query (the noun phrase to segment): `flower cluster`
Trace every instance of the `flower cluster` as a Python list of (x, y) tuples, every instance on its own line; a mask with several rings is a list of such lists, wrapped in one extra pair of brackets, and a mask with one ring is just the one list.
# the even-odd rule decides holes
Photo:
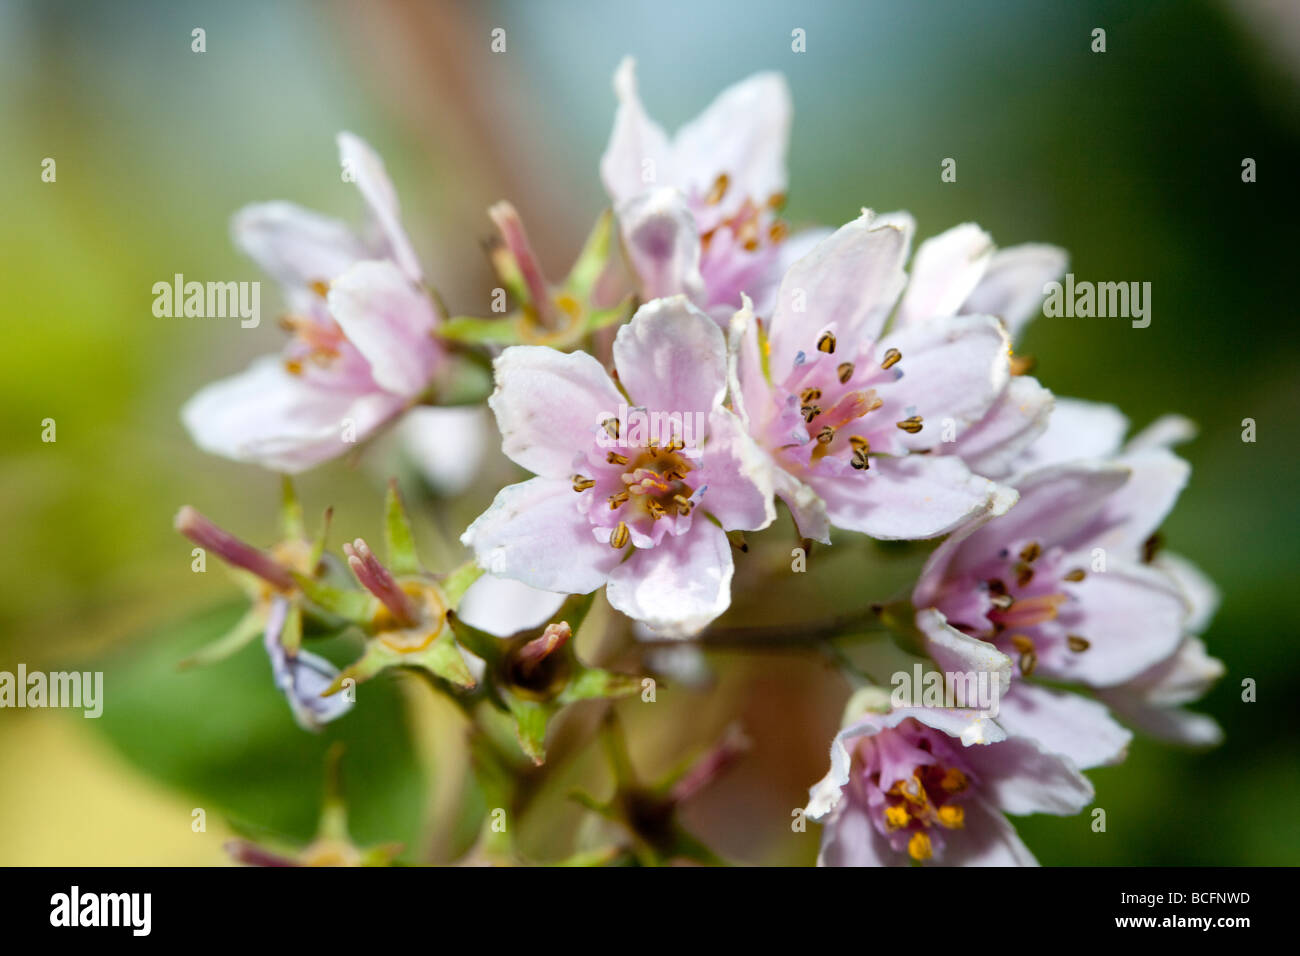
[[(909, 593), (876, 605), (878, 624), (945, 693), (907, 699), (860, 674), (825, 779), (812, 788), (806, 816), (823, 821), (823, 864), (1033, 864), (1005, 814), (1080, 812), (1094, 797), (1082, 770), (1123, 760), (1133, 728), (1168, 740), (1207, 746), (1220, 735), (1210, 718), (1182, 711), (1223, 672), (1200, 640), (1217, 602), (1213, 586), (1189, 561), (1163, 551), (1158, 531), (1188, 478), (1188, 465), (1171, 450), (1192, 428), (1171, 416), (1126, 441), (1127, 422), (1114, 407), (1053, 397), (1013, 345), (1067, 262), (1062, 249), (1030, 244), (1000, 250), (980, 227), (964, 223), (917, 244), (910, 215), (868, 211), (836, 229), (794, 230), (783, 217), (792, 100), (782, 76), (760, 73), (726, 90), (699, 116), (671, 136), (646, 113), (630, 59), (615, 72), (616, 116), (599, 172), (611, 202), (564, 281), (546, 279), (516, 210), (503, 202), (490, 211), (502, 237), (488, 252), (516, 311), (490, 318), (445, 315), (401, 226), (395, 192), (376, 153), (350, 133), (339, 136), (341, 156), (369, 209), (362, 231), (283, 202), (252, 206), (234, 217), (235, 242), (282, 285), (289, 341), (281, 354), (199, 392), (182, 412), (194, 440), (207, 451), (292, 474), (345, 454), (399, 418), (487, 399), (505, 456), (531, 477), (505, 487), (460, 536), (468, 562), (443, 574), (422, 565), (396, 484), (389, 489), (384, 560), (359, 539), (330, 556), (323, 533), (309, 541), (287, 478), (284, 541), (265, 551), (239, 541), (187, 507), (176, 528), (238, 569), (254, 605), (232, 635), (199, 656), (209, 663), (262, 634), (276, 680), (301, 725), (315, 730), (350, 710), (354, 685), (389, 667), (414, 668), (460, 700), (481, 699), (512, 721), (522, 753), (542, 763), (548, 718), (573, 701), (635, 693), (637, 678), (583, 665), (570, 643), (597, 593), (655, 642), (697, 640), (731, 605), (736, 556), (787, 510), (802, 540), (837, 545), (852, 538), (937, 540)], [(418, 420), (422, 448), (450, 460), (483, 443), (472, 425), (434, 415)], [(364, 637), (360, 658), (344, 669), (302, 649), (305, 637), (343, 629)], [(464, 382), (490, 362), (492, 393), (466, 396)], [(694, 841), (653, 839), (631, 822), (642, 852)]]

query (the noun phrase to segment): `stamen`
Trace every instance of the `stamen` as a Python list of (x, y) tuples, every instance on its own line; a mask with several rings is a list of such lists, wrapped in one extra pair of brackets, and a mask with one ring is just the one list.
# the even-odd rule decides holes
[(321, 279), (314, 279), (309, 284), (309, 288), (318, 296), (323, 299), (327, 298), (330, 286), (330, 283)]
[(729, 176), (724, 172), (717, 176), (705, 200), (707, 205), (716, 205), (723, 199), (729, 186)]
[(1086, 571), (1081, 568), (1075, 568), (1064, 575), (1064, 580), (1074, 582), (1078, 582), (1084, 580), (1086, 576)]
[(630, 497), (628, 491), (620, 491), (608, 497), (609, 506), (611, 511), (616, 510), (626, 503)]
[(622, 549), (627, 543), (630, 537), (630, 533), (626, 522), (620, 522), (611, 534), (610, 541), (610, 546), (616, 550)]
[(1020, 669), (1023, 676), (1027, 677), (1031, 676), (1036, 668), (1037, 662), (1036, 652), (1031, 652), (1021, 655), (1019, 662)]
[(589, 489), (596, 484), (595, 480), (579, 474), (572, 475), (572, 487), (575, 492), (581, 492)]
[(1014, 634), (1009, 639), (1014, 648), (1019, 652), (1023, 654), (1034, 652), (1035, 648), (1033, 641), (1027, 636), (1023, 634)]
[(1163, 545), (1163, 539), (1159, 532), (1155, 532), (1143, 542), (1142, 549), (1142, 561), (1145, 563), (1151, 563)]
[(779, 243), (787, 237), (789, 230), (787, 223), (783, 220), (777, 220), (770, 225), (768, 232), (768, 237), (770, 242), (774, 244)]
[(618, 453), (612, 451), (607, 454), (607, 462), (611, 464), (620, 465), (625, 465), (629, 462), (627, 457)]
[(801, 404), (806, 405), (810, 404), (822, 396), (822, 392), (820, 388), (814, 387), (810, 387), (803, 390), (800, 394)]
[(843, 362), (837, 368), (837, 373), (839, 381), (843, 384), (846, 384), (852, 376), (854, 371), (854, 365), (850, 362)]
[(958, 829), (964, 827), (964, 809), (958, 804), (948, 804), (938, 808), (937, 812), (939, 823), (947, 829)]
[(1003, 610), (1009, 609), (1014, 604), (1014, 599), (1008, 594), (995, 594), (990, 599), (990, 603), (996, 608)]
[(896, 423), (897, 427), (911, 434), (915, 434), (921, 431), (923, 427), (923, 418), (915, 415)]
[(930, 837), (923, 831), (917, 831), (911, 837), (908, 844), (908, 853), (914, 860), (922, 861), (932, 858), (933, 852)]
[(835, 429), (828, 425), (822, 428), (818, 433), (817, 437), (817, 441), (824, 445), (830, 444), (834, 440), (835, 434)]
[(907, 826), (911, 819), (907, 810), (904, 806), (899, 805), (895, 806), (887, 806), (884, 811), (885, 815), (886, 828), (892, 830), (900, 829)]
[(770, 195), (767, 200), (767, 206), (772, 209), (780, 209), (785, 205), (787, 197), (785, 193), (781, 192), (777, 192)]
[(1009, 360), (1010, 370), (1010, 374), (1018, 376), (1027, 374), (1033, 370), (1036, 365), (1036, 359), (1032, 356), (1018, 356), (1012, 355)]
[(1067, 644), (1070, 650), (1076, 653), (1081, 653), (1089, 649), (1091, 645), (1089, 640), (1079, 635), (1067, 635)]
[(686, 515), (690, 514), (693, 508), (693, 503), (686, 496), (679, 494), (674, 494), (673, 499), (678, 505), (678, 511), (679, 515)]
[(900, 361), (902, 357), (901, 352), (895, 348), (891, 348), (887, 350), (881, 363), (881, 368), (887, 370)]
[(302, 374), (303, 368), (301, 361), (289, 359), (284, 362), (284, 367), (288, 373), (295, 376), (299, 376)]
[(943, 790), (949, 793), (961, 792), (967, 787), (968, 783), (966, 776), (962, 771), (956, 768), (949, 768), (945, 773), (940, 784)]
[(823, 410), (820, 406), (812, 405), (805, 405), (800, 408), (801, 413), (806, 423), (811, 423), (813, 419), (822, 414)]
[(647, 500), (646, 505), (652, 517), (656, 521), (664, 517), (666, 513), (666, 508), (657, 500), (652, 498)]
[(834, 352), (836, 347), (836, 339), (833, 333), (827, 331), (822, 333), (817, 342), (817, 349), (822, 352), (830, 354)]
[(1016, 565), (1017, 577), (1017, 586), (1024, 589), (1032, 580), (1034, 576), (1034, 571), (1028, 564), (1020, 563)]
[(1041, 554), (1041, 546), (1036, 542), (1031, 542), (1024, 547), (1020, 553), (1021, 559), (1027, 563), (1033, 563)]
[(870, 447), (868, 440), (862, 436), (854, 435), (849, 437), (849, 442), (852, 449), (852, 455), (850, 461), (851, 466), (857, 470), (867, 470), (869, 466), (868, 458)]
[(619, 439), (619, 422), (617, 418), (613, 417), (606, 419), (601, 422), (601, 426), (610, 437), (615, 439)]

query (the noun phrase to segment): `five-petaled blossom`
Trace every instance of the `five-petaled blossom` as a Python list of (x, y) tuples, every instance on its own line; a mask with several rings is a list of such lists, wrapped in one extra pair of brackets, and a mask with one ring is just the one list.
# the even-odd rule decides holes
[(975, 475), (958, 456), (936, 454), (947, 439), (988, 415), (1010, 379), (1007, 336), (997, 318), (981, 315), (949, 315), (885, 329), (886, 321), (905, 282), (903, 267), (910, 235), (909, 220), (865, 211), (794, 264), (782, 280), (770, 320), (763, 327), (749, 306), (736, 313), (731, 326), (734, 407), (772, 461), (776, 491), (790, 508), (803, 535), (827, 541), (828, 524), (885, 539), (920, 539), (941, 535), (1007, 501), (997, 484)]
[(970, 711), (914, 707), (887, 710), (869, 709), (843, 729), (832, 742), (830, 772), (810, 790), (807, 816), (825, 821), (818, 863), (833, 866), (905, 865), (911, 862), (985, 866), (1036, 865), (1035, 859), (1004, 815), (1042, 812), (1063, 815), (1076, 814), (1093, 799), (1093, 788), (1069, 760), (1048, 751), (1032, 739), (1009, 735), (996, 723)]
[(726, 530), (758, 530), (773, 521), (772, 492), (760, 453), (734, 414), (723, 406), (726, 383), (726, 347), (718, 326), (681, 296), (646, 303), (618, 333), (612, 348), (618, 385), (593, 356), (528, 345), (509, 348), (495, 361), (496, 389), (491, 398), (507, 456), (539, 477), (505, 488), (461, 538), (488, 572), (554, 592), (587, 593), (607, 584), (606, 597), (615, 608), (668, 634), (688, 634), (704, 626), (728, 608), (733, 564)]
[(338, 138), (343, 168), (355, 181), (368, 206), (371, 220), (366, 235), (358, 235), (345, 224), (283, 201), (248, 206), (235, 216), (232, 229), (236, 243), (282, 285), (288, 311), (281, 323), (293, 336), (282, 354), (256, 360), (245, 372), (203, 388), (185, 404), (181, 417), (197, 444), (212, 453), (294, 474), (344, 453), (419, 399), (446, 356), (433, 333), (440, 320), (437, 307), (421, 286), (421, 268), (399, 221), (397, 197), (378, 156), (361, 139), (344, 132)]
[(765, 310), (785, 269), (826, 233), (815, 229), (788, 237), (788, 225), (777, 216), (785, 200), (786, 176), (785, 163), (792, 113), (789, 90), (781, 74), (758, 73), (724, 90), (705, 111), (670, 138), (642, 107), (637, 91), (634, 63), (629, 57), (618, 66), (614, 84), (619, 103), (611, 136), (601, 162), (601, 176), (618, 218), (625, 249), (645, 299), (682, 293), (724, 325), (746, 294)]

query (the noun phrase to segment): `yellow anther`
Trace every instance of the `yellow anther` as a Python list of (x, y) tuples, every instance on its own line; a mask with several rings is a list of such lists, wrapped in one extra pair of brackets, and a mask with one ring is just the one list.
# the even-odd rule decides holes
[(922, 861), (930, 859), (933, 853), (930, 837), (924, 831), (918, 831), (911, 836), (908, 845), (908, 853), (911, 858), (917, 861)]

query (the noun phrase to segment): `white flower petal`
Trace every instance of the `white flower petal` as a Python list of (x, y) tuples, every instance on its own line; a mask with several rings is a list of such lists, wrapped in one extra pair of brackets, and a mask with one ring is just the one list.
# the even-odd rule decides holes
[(441, 347), (432, 335), (438, 321), (432, 301), (412, 284), (395, 265), (386, 261), (363, 261), (353, 266), (332, 283), (328, 295), (330, 312), (348, 338), (369, 363), (374, 380), (382, 389), (407, 398), (414, 398), (426, 388), (443, 355)]
[(955, 315), (978, 285), (994, 254), (994, 243), (986, 232), (973, 223), (965, 223), (927, 240), (920, 245), (912, 262), (910, 279), (899, 306), (897, 321), (899, 325), (938, 317)]
[(365, 141), (348, 132), (341, 132), (337, 138), (342, 166), (353, 174), (357, 185), (385, 239), (389, 252), (408, 280), (419, 283), (422, 278), (422, 270), (400, 221), (400, 212), (396, 192), (380, 157)]
[(687, 637), (701, 630), (725, 611), (730, 603), (730, 584), (734, 568), (730, 544), (724, 532), (711, 522), (696, 518), (687, 533), (678, 536), (666, 535), (656, 547), (636, 552), (625, 562), (610, 572), (605, 596), (612, 607), (668, 637)]

